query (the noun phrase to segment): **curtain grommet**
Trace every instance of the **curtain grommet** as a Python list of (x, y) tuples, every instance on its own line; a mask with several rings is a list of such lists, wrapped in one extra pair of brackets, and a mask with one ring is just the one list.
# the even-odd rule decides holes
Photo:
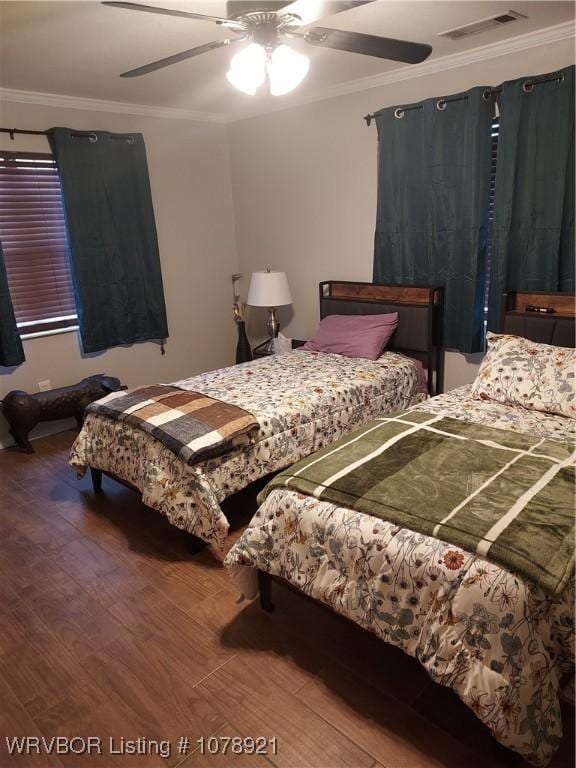
[(527, 93), (531, 93), (534, 89), (534, 83), (531, 81), (525, 81), (522, 86), (522, 88), (523, 92)]
[(394, 114), (395, 118), (400, 119), (401, 119), (405, 116), (405, 112), (404, 109), (400, 108), (397, 108), (394, 112)]
[(484, 89), (482, 93), (482, 99), (487, 102), (490, 99), (491, 93), (489, 89)]
[(133, 143), (134, 145), (135, 140), (133, 136), (128, 136), (126, 140), (128, 144), (132, 145)]
[(564, 73), (560, 73), (557, 79), (559, 83), (563, 83), (565, 80), (565, 75)]
[(90, 133), (88, 136), (88, 138), (91, 143), (96, 143), (98, 140), (98, 136), (94, 133)]
[(441, 99), (437, 101), (436, 106), (437, 110), (442, 111), (446, 110), (447, 104), (446, 100), (442, 99)]

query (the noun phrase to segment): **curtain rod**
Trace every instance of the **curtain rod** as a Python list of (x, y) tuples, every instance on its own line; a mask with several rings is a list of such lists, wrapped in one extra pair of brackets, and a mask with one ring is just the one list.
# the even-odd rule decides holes
[[(12, 128), (0, 128), (0, 133), (6, 133), (10, 135), (10, 139), (13, 140), (15, 135), (37, 135), (49, 137), (54, 135), (54, 131), (52, 130), (43, 131)], [(87, 138), (92, 142), (98, 141), (98, 136), (93, 132), (87, 131), (85, 132), (73, 132), (69, 135), (73, 138)], [(134, 143), (134, 136), (130, 134), (110, 134), (110, 138), (115, 139), (125, 139), (129, 143)]]
[[(564, 73), (559, 73), (561, 74), (537, 80), (526, 80), (522, 87), (524, 92), (528, 93), (532, 92), (535, 86), (550, 82), (564, 82)], [(463, 100), (468, 100), (467, 96), (439, 99), (436, 106), (442, 112), (448, 103)], [(399, 118), (403, 117), (405, 112), (423, 109), (423, 104), (402, 108), (400, 107), (395, 110), (395, 116)], [(502, 92), (502, 86), (495, 88), (488, 88), (483, 91), (482, 96), (485, 101), (490, 97), (498, 94)], [(381, 111), (366, 115), (362, 118), (366, 121), (368, 128)]]
[(45, 131), (25, 130), (14, 128), (0, 128), (0, 133), (9, 133), (11, 140), (14, 140), (14, 134), (38, 135), (48, 136), (53, 134), (53, 131)]

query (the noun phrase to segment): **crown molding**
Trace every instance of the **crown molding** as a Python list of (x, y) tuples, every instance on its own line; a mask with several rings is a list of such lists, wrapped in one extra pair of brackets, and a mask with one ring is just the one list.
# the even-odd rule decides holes
[(226, 123), (226, 118), (222, 114), (156, 106), (138, 104), (108, 100), (102, 100), (65, 95), (12, 89), (0, 87), (0, 101), (39, 105), (53, 107), (141, 116), (148, 117), (214, 123)]
[(575, 37), (575, 24), (571, 21), (464, 51), (430, 60), (417, 65), (403, 66), (385, 73), (358, 79), (335, 85), (293, 98), (289, 103), (276, 103), (240, 116), (229, 118), (227, 122), (231, 123), (269, 113), (277, 112), (312, 103), (417, 78), (424, 77), (463, 66), (558, 42)]
[(266, 104), (240, 115), (227, 116), (223, 114), (182, 109), (129, 103), (13, 89), (0, 87), (0, 102), (4, 101), (53, 107), (161, 118), (223, 124), (231, 123), (320, 101), (430, 75), (490, 59), (496, 58), (532, 48), (551, 44), (575, 37), (574, 22), (567, 22), (464, 51), (430, 60), (417, 65), (403, 66), (385, 73), (338, 84), (294, 97), (287, 101)]

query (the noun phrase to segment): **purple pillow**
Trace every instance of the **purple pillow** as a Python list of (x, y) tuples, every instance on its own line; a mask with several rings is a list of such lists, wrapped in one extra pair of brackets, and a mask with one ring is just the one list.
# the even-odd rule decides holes
[(398, 324), (398, 313), (393, 313), (376, 315), (329, 315), (321, 321), (315, 333), (302, 348), (312, 351), (340, 354), (345, 356), (375, 360), (380, 356), (395, 330)]

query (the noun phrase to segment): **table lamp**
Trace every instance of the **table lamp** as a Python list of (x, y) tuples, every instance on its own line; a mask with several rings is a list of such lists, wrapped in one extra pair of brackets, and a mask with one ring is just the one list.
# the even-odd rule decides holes
[(273, 353), (273, 339), (277, 337), (279, 332), (279, 324), (275, 313), (276, 307), (290, 305), (292, 301), (287, 279), (285, 272), (267, 270), (257, 271), (252, 273), (247, 302), (251, 306), (268, 308), (269, 313), (267, 323), (267, 328), (270, 338), (264, 344), (268, 353)]

